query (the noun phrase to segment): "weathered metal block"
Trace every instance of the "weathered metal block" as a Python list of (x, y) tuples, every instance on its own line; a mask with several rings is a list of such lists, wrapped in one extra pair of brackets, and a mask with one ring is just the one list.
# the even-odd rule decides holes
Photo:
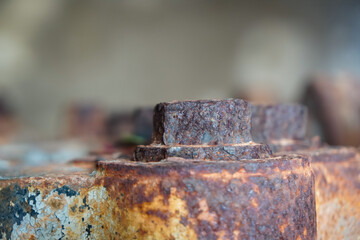
[(215, 160), (231, 160), (252, 159), (256, 159), (265, 158), (270, 156), (271, 151), (268, 145), (263, 144), (251, 143), (245, 144), (221, 145), (216, 145), (208, 146), (210, 145), (196, 146), (187, 145), (169, 146), (164, 145), (158, 146), (151, 145), (139, 147), (135, 151), (135, 160), (145, 162), (160, 161), (167, 158), (172, 157), (178, 157), (188, 159)]
[[(360, 198), (360, 160), (355, 149), (343, 147), (320, 147), (320, 142), (310, 141), (300, 134), (294, 134), (294, 129), (303, 129), (305, 123), (301, 113), (298, 119), (293, 118), (300, 114), (294, 114), (299, 107), (293, 106), (294, 110), (287, 110), (289, 116), (282, 116), (280, 120), (280, 124), (287, 127), (277, 129), (275, 134), (270, 134), (268, 130), (264, 127), (256, 127), (256, 126), (266, 114), (262, 114), (267, 111), (274, 113), (283, 108), (276, 105), (258, 105), (253, 111), (253, 117), (252, 122), (256, 122), (254, 129), (252, 131), (254, 139), (262, 138), (264, 142), (269, 144), (276, 155), (294, 153), (309, 156), (312, 160), (312, 167), (315, 174), (316, 186), (317, 230), (318, 239), (356, 239), (360, 234), (360, 210), (359, 206)], [(260, 108), (261, 115), (257, 114)], [(293, 127), (288, 127), (292, 124), (296, 125)], [(286, 108), (292, 108), (289, 104)], [(272, 107), (274, 110), (267, 110)]]
[(306, 137), (307, 109), (305, 106), (298, 104), (251, 104), (252, 112), (251, 123), (252, 125), (251, 130), (251, 134), (254, 140), (258, 142), (268, 144), (273, 152), (284, 152), (293, 151), (310, 148), (318, 148), (321, 144), (319, 138), (317, 137), (310, 139)]
[(96, 235), (101, 239), (108, 230), (101, 228), (101, 215), (103, 210), (100, 203), (105, 195), (102, 187), (95, 186), (95, 178), (90, 176), (88, 170), (66, 166), (54, 166), (35, 169), (28, 171), (20, 171), (11, 177), (2, 175), (0, 182), (0, 239), (80, 239), (84, 238), (94, 239)]
[(285, 139), (292, 140), (303, 140), (305, 139), (307, 111), (306, 107), (298, 104), (251, 104), (252, 115), (251, 120), (251, 133), (254, 141), (261, 142), (266, 142)]
[(312, 167), (316, 177), (316, 201), (317, 217), (318, 239), (357, 239), (360, 235), (360, 209), (359, 205), (360, 201), (360, 159), (355, 149), (342, 147), (343, 148), (324, 148), (308, 151), (304, 150), (299, 153), (309, 155), (312, 159)]
[(139, 146), (135, 151), (135, 161), (158, 161), (170, 157), (179, 157), (187, 159), (235, 160), (246, 159), (257, 159), (270, 156), (271, 152), (268, 146), (258, 144), (251, 142), (250, 127), (250, 106), (246, 101), (237, 99), (230, 99), (226, 100), (213, 100), (191, 101), (164, 103), (159, 104), (155, 107), (154, 114), (154, 124), (153, 143), (149, 146)]
[(156, 106), (154, 112), (154, 127), (153, 140), (154, 144), (175, 145), (207, 145), (236, 144), (251, 141), (250, 128), (250, 124), (251, 114), (249, 105), (246, 101), (237, 99), (230, 99), (226, 100), (210, 100), (161, 103)]
[(149, 163), (114, 161), (99, 162), (100, 171), (102, 176), (101, 183), (108, 191), (110, 197), (109, 204), (117, 207), (111, 211), (115, 213), (117, 238), (122, 239), (293, 239), (316, 239), (316, 224), (314, 182), (314, 177), (309, 164), (309, 159), (294, 155), (258, 160), (226, 161), (198, 161), (175, 158), (157, 162)]

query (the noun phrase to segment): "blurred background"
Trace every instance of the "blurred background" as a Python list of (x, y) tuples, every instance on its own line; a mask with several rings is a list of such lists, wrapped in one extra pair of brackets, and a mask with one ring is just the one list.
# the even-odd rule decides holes
[(3, 159), (12, 158), (24, 158), (29, 162), (37, 164), (48, 159), (67, 159), (85, 154), (91, 149), (101, 149), (118, 144), (134, 144), (147, 142), (151, 133), (151, 106), (162, 101), (237, 97), (259, 102), (298, 102), (308, 105), (310, 116), (309, 132), (334, 145), (360, 145), (360, 93), (359, 87), (360, 65), (360, 2), (348, 0), (291, 1), (287, 0), (264, 1), (176, 0), (147, 0), (97, 1), (0, 0), (0, 144), (0, 155)]

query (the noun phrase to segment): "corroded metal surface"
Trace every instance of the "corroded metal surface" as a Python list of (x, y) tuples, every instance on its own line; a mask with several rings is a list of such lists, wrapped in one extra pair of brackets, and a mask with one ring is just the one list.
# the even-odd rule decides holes
[(269, 146), (272, 152), (290, 152), (311, 148), (316, 148), (321, 145), (320, 144), (318, 140), (316, 139), (296, 140), (284, 139), (281, 140), (271, 141), (271, 143), (267, 143)]
[(270, 156), (271, 152), (268, 146), (252, 142), (250, 131), (250, 121), (251, 117), (250, 106), (246, 101), (237, 99), (230, 99), (226, 100), (211, 100), (162, 103), (156, 106), (154, 112), (154, 122), (153, 143), (148, 146), (139, 146), (135, 151), (134, 157), (136, 161), (158, 161), (170, 157), (177, 157), (189, 159), (218, 160), (230, 160), (253, 159), (265, 158)]
[(251, 141), (250, 128), (250, 121), (251, 117), (249, 104), (246, 101), (237, 99), (229, 99), (227, 100), (214, 100), (192, 101), (161, 103), (156, 106), (154, 112), (154, 127), (153, 140), (155, 144), (174, 145), (201, 145), (206, 144), (210, 145), (233, 144)]
[(49, 175), (39, 170), (30, 172), (35, 177), (9, 178), (0, 181), (0, 230), (1, 238), (8, 239), (130, 239), (179, 239), (239, 239), (256, 237), (258, 239), (279, 238), (289, 239), (314, 239), (315, 233), (314, 185), (312, 173), (309, 169), (309, 159), (296, 156), (289, 156), (262, 160), (224, 161), (199, 161), (180, 159), (170, 159), (155, 163), (141, 163), (117, 160), (99, 161), (99, 170), (96, 175), (89, 174), (89, 170), (82, 170), (63, 167), (62, 174), (57, 166)]
[(111, 201), (115, 201), (117, 221), (117, 231), (119, 239), (315, 239), (316, 233), (316, 223), (314, 185), (314, 177), (310, 169), (309, 159), (298, 156), (288, 156), (263, 160), (221, 161), (199, 161), (179, 159), (173, 159), (150, 163), (108, 161), (99, 163), (102, 175), (101, 183), (108, 191)]
[(96, 229), (100, 226), (94, 216), (100, 209), (94, 208), (94, 203), (102, 199), (101, 192), (94, 184), (94, 178), (89, 176), (89, 171), (65, 166), (57, 166), (52, 169), (49, 167), (31, 170), (30, 172), (22, 171), (20, 176), (14, 176), (2, 177), (0, 183), (0, 239), (66, 239), (78, 239), (82, 236), (90, 235), (90, 231), (96, 230), (99, 234), (102, 229)]
[(282, 151), (293, 151), (308, 148), (318, 143), (310, 140), (305, 137), (307, 117), (307, 112), (306, 107), (298, 104), (251, 104), (251, 109), (252, 113), (251, 120), (251, 134), (254, 141), (269, 144), (270, 148), (275, 152)]
[(300, 140), (304, 139), (305, 135), (306, 125), (306, 116), (307, 112), (306, 107), (296, 104), (271, 104), (267, 105), (257, 104), (252, 104), (251, 107), (252, 112), (251, 127), (251, 133), (255, 141), (263, 141), (285, 139), (296, 139)]
[[(91, 158), (77, 160), (72, 163), (78, 168), (68, 167), (32, 171), (28, 174), (0, 179), (0, 239), (40, 239), (44, 238), (59, 239), (160, 239), (316, 239), (316, 224), (314, 178), (308, 158), (297, 155), (270, 157), (270, 151), (267, 145), (251, 142), (249, 122), (250, 114), (247, 102), (240, 100), (218, 101), (178, 102), (163, 105), (165, 109), (156, 117), (163, 129), (163, 144), (154, 144), (137, 148), (140, 162), (125, 160), (101, 160), (97, 162), (97, 171), (90, 173), (95, 159)], [(182, 121), (165, 119), (176, 119), (177, 115)], [(186, 158), (170, 158), (180, 155)], [(85, 163), (86, 168), (78, 169)], [(196, 130), (200, 134), (195, 136)], [(164, 148), (167, 152), (161, 153)]]
[[(320, 143), (318, 140), (310, 141), (305, 138), (299, 140), (294, 137), (301, 137), (301, 135), (294, 135), (291, 124), (294, 124), (294, 129), (298, 129), (300, 122), (303, 122), (303, 116), (298, 119), (293, 118), (299, 114), (293, 114), (295, 111), (288, 111), (289, 117), (281, 116), (282, 121), (282, 125), (286, 127), (276, 130), (277, 140), (269, 137), (269, 134), (265, 127), (255, 128), (252, 133), (263, 138), (264, 142), (269, 144), (276, 155), (294, 153), (309, 156), (312, 160), (312, 167), (315, 174), (316, 184), (315, 183), (316, 195), (317, 221), (317, 231), (318, 239), (357, 239), (360, 235), (360, 159), (357, 152), (354, 148), (340, 147), (319, 147)], [(268, 111), (267, 108), (274, 108), (272, 112), (275, 112), (280, 108), (272, 105), (259, 105), (258, 108), (262, 109), (261, 112)], [(253, 113), (253, 117), (256, 121), (260, 121), (259, 116)], [(263, 134), (256, 132), (265, 130)], [(264, 117), (266, 114), (260, 114)], [(260, 111), (256, 109), (252, 111)]]
[(316, 178), (316, 192), (318, 239), (357, 239), (360, 235), (360, 158), (356, 154), (356, 150), (351, 148), (346, 148), (324, 148), (316, 150), (305, 151), (301, 151), (301, 154), (308, 154), (312, 159), (312, 165)]
[(178, 157), (188, 159), (216, 160), (229, 160), (252, 159), (256, 159), (269, 157), (271, 151), (268, 145), (252, 143), (250, 144), (214, 145), (211, 146), (207, 145), (196, 145), (160, 146), (145, 146), (135, 149), (135, 161), (142, 161), (146, 162), (157, 161), (171, 157)]
[[(267, 145), (252, 143), (250, 133), (250, 108), (246, 101), (229, 99), (225, 101), (205, 101), (177, 102), (160, 104), (155, 108), (154, 123), (154, 143), (149, 146), (139, 146), (135, 152), (135, 160), (144, 161), (149, 163), (98, 162), (104, 177), (101, 183), (113, 194), (123, 193), (123, 197), (117, 201), (118, 209), (122, 228), (120, 232), (122, 238), (144, 239), (151, 237), (159, 239), (314, 239), (316, 235), (316, 220), (314, 194), (314, 180), (307, 158), (293, 156), (270, 158), (270, 151)], [(186, 158), (172, 158), (159, 161), (170, 156)], [(114, 176), (123, 176), (115, 179)]]

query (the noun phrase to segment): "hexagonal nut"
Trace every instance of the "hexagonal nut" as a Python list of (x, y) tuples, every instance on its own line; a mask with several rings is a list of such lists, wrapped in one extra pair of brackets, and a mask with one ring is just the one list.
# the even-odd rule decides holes
[(249, 103), (246, 101), (238, 99), (228, 99), (226, 100), (212, 100), (190, 101), (184, 101), (165, 103), (161, 103), (156, 106), (154, 112), (154, 123), (153, 144), (176, 145), (210, 145), (233, 144), (237, 144), (251, 141), (250, 128), (251, 113)]

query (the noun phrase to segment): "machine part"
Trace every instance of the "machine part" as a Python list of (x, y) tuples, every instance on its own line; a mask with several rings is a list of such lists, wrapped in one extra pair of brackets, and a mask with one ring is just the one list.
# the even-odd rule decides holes
[[(293, 107), (295, 109), (286, 111), (289, 114), (281, 117), (283, 126), (288, 126), (285, 128), (273, 129), (277, 133), (269, 134), (270, 129), (263, 127), (255, 127), (252, 131), (254, 139), (257, 139), (254, 135), (262, 137), (265, 143), (269, 144), (276, 155), (291, 154), (295, 153), (307, 156), (312, 159), (312, 167), (315, 174), (315, 179), (317, 218), (317, 233), (318, 239), (357, 239), (360, 235), (360, 181), (359, 177), (360, 173), (360, 158), (356, 149), (348, 147), (318, 147), (321, 145), (319, 140), (311, 141), (300, 135), (294, 135), (293, 129), (299, 129), (299, 125), (305, 127), (305, 121), (301, 114), (298, 119), (293, 118), (300, 114), (293, 114), (299, 110), (299, 106), (293, 105), (257, 105), (253, 110), (253, 123), (263, 121), (258, 118), (264, 118), (265, 114), (256, 114), (256, 112), (271, 112), (275, 115), (281, 114), (280, 109)], [(277, 136), (276, 140), (266, 136), (273, 135)], [(302, 137), (303, 139), (299, 139), (294, 137)], [(291, 127), (292, 123), (295, 126)]]
[[(247, 101), (229, 99), (224, 101), (203, 101), (179, 102), (159, 105), (171, 110), (169, 113), (163, 109), (156, 119), (155, 126), (155, 137), (163, 130), (163, 144), (139, 147), (145, 153), (135, 161), (123, 160), (98, 160), (97, 171), (90, 174), (91, 166), (84, 169), (62, 166), (55, 166), (51, 169), (39, 169), (26, 174), (0, 179), (0, 239), (39, 239), (43, 238), (66, 239), (256, 239), (316, 239), (316, 224), (314, 176), (310, 168), (309, 158), (299, 155), (290, 155), (271, 157), (267, 145), (250, 142), (250, 112)], [(158, 149), (165, 149), (174, 155), (182, 155), (188, 158), (171, 158), (161, 159)], [(170, 116), (183, 116), (181, 121), (171, 120)], [(74, 161), (75, 166), (82, 166), (78, 162)]]
[(161, 103), (156, 106), (154, 112), (154, 125), (153, 140), (154, 144), (173, 145), (210, 145), (237, 144), (251, 141), (250, 128), (250, 122), (251, 116), (249, 104), (246, 101), (237, 99), (229, 99), (225, 100), (212, 100), (172, 102), (168, 103)]
[(210, 100), (161, 103), (156, 106), (154, 112), (154, 122), (153, 143), (148, 146), (137, 146), (134, 157), (136, 161), (158, 161), (170, 157), (178, 157), (188, 159), (217, 160), (230, 160), (253, 159), (265, 158), (270, 156), (271, 152), (268, 146), (252, 142), (250, 131), (251, 123), (250, 125), (251, 114), (250, 107), (247, 101), (236, 99), (229, 99), (225, 100)]
[(314, 150), (305, 150), (299, 151), (299, 154), (306, 154), (312, 158), (312, 166), (315, 176), (317, 220), (318, 234), (318, 239), (357, 239), (360, 235), (360, 177), (360, 158), (355, 148), (345, 147), (334, 147), (332, 148), (322, 148)]
[(105, 186), (112, 201), (116, 201), (116, 209), (112, 210), (117, 218), (113, 220), (118, 222), (115, 238), (124, 239), (295, 239), (316, 239), (316, 217), (315, 208), (314, 177), (310, 168), (309, 159), (301, 156), (293, 155), (257, 160), (227, 161), (199, 161), (173, 158), (151, 163), (111, 161), (98, 162), (102, 177), (100, 185)]
[(311, 140), (307, 139), (305, 133), (306, 133), (307, 111), (306, 107), (298, 104), (251, 104), (251, 133), (253, 140), (262, 143), (268, 144), (273, 152), (286, 151), (293, 151), (308, 148), (311, 146), (318, 145), (317, 139)]

